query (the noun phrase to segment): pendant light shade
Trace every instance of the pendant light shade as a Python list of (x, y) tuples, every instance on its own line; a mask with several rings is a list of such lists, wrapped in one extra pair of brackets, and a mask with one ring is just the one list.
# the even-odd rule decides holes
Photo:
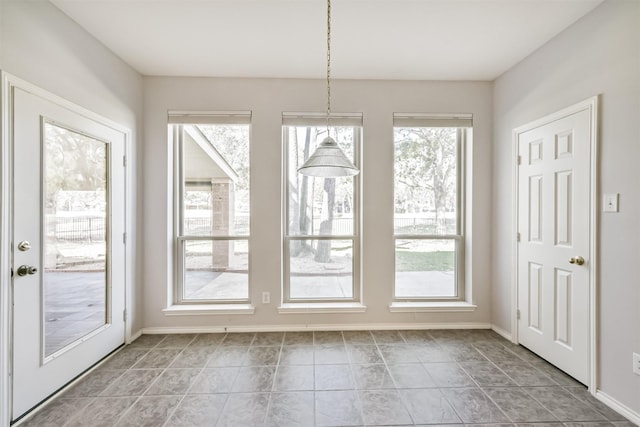
[(304, 163), (298, 170), (299, 174), (318, 177), (337, 177), (352, 176), (359, 173), (358, 168), (349, 160), (333, 138), (330, 137), (331, 97), (331, 0), (327, 0), (327, 75), (326, 79), (327, 83), (327, 136), (318, 146), (315, 151)]
[(334, 139), (330, 137), (326, 137), (319, 145), (315, 151), (297, 171), (304, 175), (320, 177), (330, 177), (353, 176), (360, 172), (346, 156)]

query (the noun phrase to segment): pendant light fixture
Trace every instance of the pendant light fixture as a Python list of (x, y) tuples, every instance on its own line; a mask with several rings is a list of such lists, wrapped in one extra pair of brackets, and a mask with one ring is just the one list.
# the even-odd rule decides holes
[(331, 0), (327, 0), (327, 72), (326, 76), (327, 88), (327, 136), (318, 146), (315, 151), (304, 163), (297, 171), (304, 175), (320, 177), (331, 177), (352, 176), (359, 173), (358, 169), (346, 156), (335, 140), (330, 135), (331, 97)]

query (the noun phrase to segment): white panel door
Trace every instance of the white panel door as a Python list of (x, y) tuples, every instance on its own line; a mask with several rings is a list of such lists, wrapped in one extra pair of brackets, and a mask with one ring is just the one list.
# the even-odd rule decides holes
[(590, 279), (589, 275), (591, 190), (590, 180), (591, 120), (590, 110), (586, 108), (572, 114), (540, 120), (533, 128), (517, 134), (519, 160), (518, 173), (518, 308), (519, 312), (518, 335), (520, 343), (582, 382), (587, 383), (589, 378), (589, 335)]
[(13, 354), (12, 419), (17, 419), (123, 343), (125, 336), (124, 310), (125, 254), (123, 239), (125, 212), (125, 179), (123, 157), (125, 150), (126, 134), (97, 121), (22, 89), (12, 87), (13, 157), (13, 219), (12, 223), (13, 259)]

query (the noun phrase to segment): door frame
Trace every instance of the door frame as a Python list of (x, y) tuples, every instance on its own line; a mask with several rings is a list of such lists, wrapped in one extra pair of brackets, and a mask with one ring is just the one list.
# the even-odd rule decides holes
[[(12, 255), (12, 194), (13, 160), (12, 145), (13, 125), (12, 94), (15, 87), (21, 89), (115, 130), (124, 134), (125, 144), (124, 150), (126, 159), (132, 159), (132, 130), (120, 124), (6, 72), (0, 70), (0, 427), (9, 426), (12, 418), (12, 359), (13, 355), (12, 328), (13, 311), (11, 302), (13, 298), (11, 273)], [(125, 162), (125, 186), (124, 190), (125, 209), (124, 228), (127, 237), (125, 241), (125, 313), (132, 313), (133, 287), (135, 275), (135, 256), (132, 249), (134, 240), (132, 215), (134, 203), (133, 197), (133, 168)], [(130, 342), (132, 334), (130, 316), (125, 317), (125, 343)]]
[(513, 151), (512, 162), (513, 166), (512, 193), (514, 197), (512, 208), (512, 241), (513, 281), (512, 304), (512, 341), (519, 345), (518, 318), (517, 314), (519, 293), (518, 278), (519, 255), (518, 251), (519, 177), (519, 138), (520, 134), (581, 111), (588, 110), (590, 118), (590, 136), (589, 147), (590, 151), (589, 178), (590, 191), (589, 196), (589, 246), (589, 306), (588, 311), (589, 315), (588, 330), (589, 349), (587, 354), (588, 372), (587, 386), (591, 394), (595, 395), (598, 386), (597, 357), (597, 267), (598, 263), (597, 252), (598, 233), (597, 233), (599, 197), (599, 172), (598, 168), (599, 146), (598, 122), (599, 114), (599, 94), (516, 128), (512, 131)]

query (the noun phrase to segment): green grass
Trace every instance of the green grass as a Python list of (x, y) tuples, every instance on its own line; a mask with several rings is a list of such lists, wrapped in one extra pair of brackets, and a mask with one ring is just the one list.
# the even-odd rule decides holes
[(451, 251), (417, 252), (405, 251), (401, 250), (396, 252), (396, 271), (453, 271), (455, 262), (455, 253)]

